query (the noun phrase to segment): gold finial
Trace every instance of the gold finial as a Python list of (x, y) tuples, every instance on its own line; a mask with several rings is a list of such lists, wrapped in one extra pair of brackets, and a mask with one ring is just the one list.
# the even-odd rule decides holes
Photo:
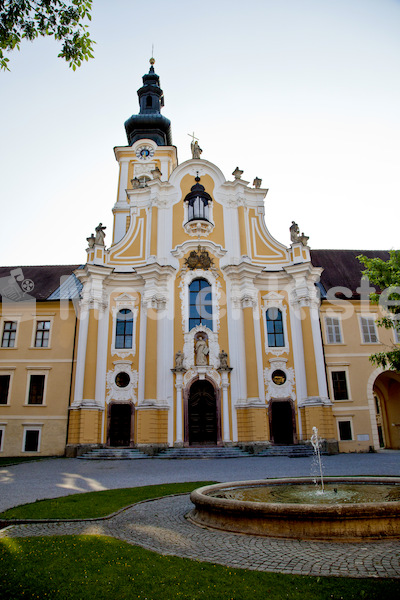
[(151, 56), (150, 61), (149, 61), (152, 66), (154, 65), (155, 61), (154, 56), (153, 58), (154, 54), (154, 44), (152, 44), (152, 52)]
[(155, 60), (153, 57), (149, 59), (151, 60), (149, 61), (151, 65), (154, 65), (155, 61)]

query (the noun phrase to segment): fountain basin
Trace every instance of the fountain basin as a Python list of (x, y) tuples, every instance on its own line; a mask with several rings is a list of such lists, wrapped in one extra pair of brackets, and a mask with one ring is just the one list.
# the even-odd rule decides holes
[[(262, 501), (263, 487), (271, 497), (279, 495), (280, 486), (300, 486), (299, 491), (303, 493), (302, 486), (314, 485), (313, 478), (288, 478), (253, 481), (234, 482), (205, 486), (192, 492), (190, 497), (195, 507), (188, 515), (188, 519), (199, 525), (238, 533), (296, 539), (350, 541), (400, 538), (400, 478), (389, 477), (330, 477), (325, 479), (326, 489), (332, 487), (338, 490), (335, 502), (313, 504), (309, 499), (309, 487), (305, 494), (294, 502), (286, 500), (287, 494), (283, 493), (283, 501)], [(341, 485), (354, 489), (354, 494), (363, 496), (367, 488), (376, 489), (378, 500), (355, 502), (348, 498), (341, 501)], [(258, 500), (238, 499), (234, 497), (245, 493), (246, 498), (250, 497), (253, 489)], [(383, 486), (388, 486), (388, 494), (383, 492)], [(388, 495), (390, 499), (382, 499)]]

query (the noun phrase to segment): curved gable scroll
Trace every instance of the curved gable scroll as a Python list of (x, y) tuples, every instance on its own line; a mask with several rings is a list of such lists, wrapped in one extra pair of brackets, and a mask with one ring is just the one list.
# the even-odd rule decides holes
[(249, 208), (247, 222), (249, 237), (251, 241), (251, 245), (252, 259), (256, 262), (290, 263), (288, 249), (272, 237), (267, 228), (264, 217), (264, 207), (257, 207), (257, 209)]

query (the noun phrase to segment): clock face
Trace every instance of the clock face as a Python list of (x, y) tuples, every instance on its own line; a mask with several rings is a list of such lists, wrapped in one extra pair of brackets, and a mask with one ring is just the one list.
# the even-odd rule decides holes
[(154, 154), (154, 149), (150, 146), (149, 146), (144, 145), (137, 148), (136, 153), (137, 158), (141, 160), (147, 160), (152, 158)]

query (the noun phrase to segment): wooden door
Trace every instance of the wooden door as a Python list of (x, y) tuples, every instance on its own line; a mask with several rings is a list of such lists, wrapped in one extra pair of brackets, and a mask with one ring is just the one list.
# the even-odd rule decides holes
[(215, 392), (213, 387), (207, 380), (200, 380), (193, 383), (191, 387), (188, 403), (188, 425), (189, 445), (217, 445), (217, 416)]

